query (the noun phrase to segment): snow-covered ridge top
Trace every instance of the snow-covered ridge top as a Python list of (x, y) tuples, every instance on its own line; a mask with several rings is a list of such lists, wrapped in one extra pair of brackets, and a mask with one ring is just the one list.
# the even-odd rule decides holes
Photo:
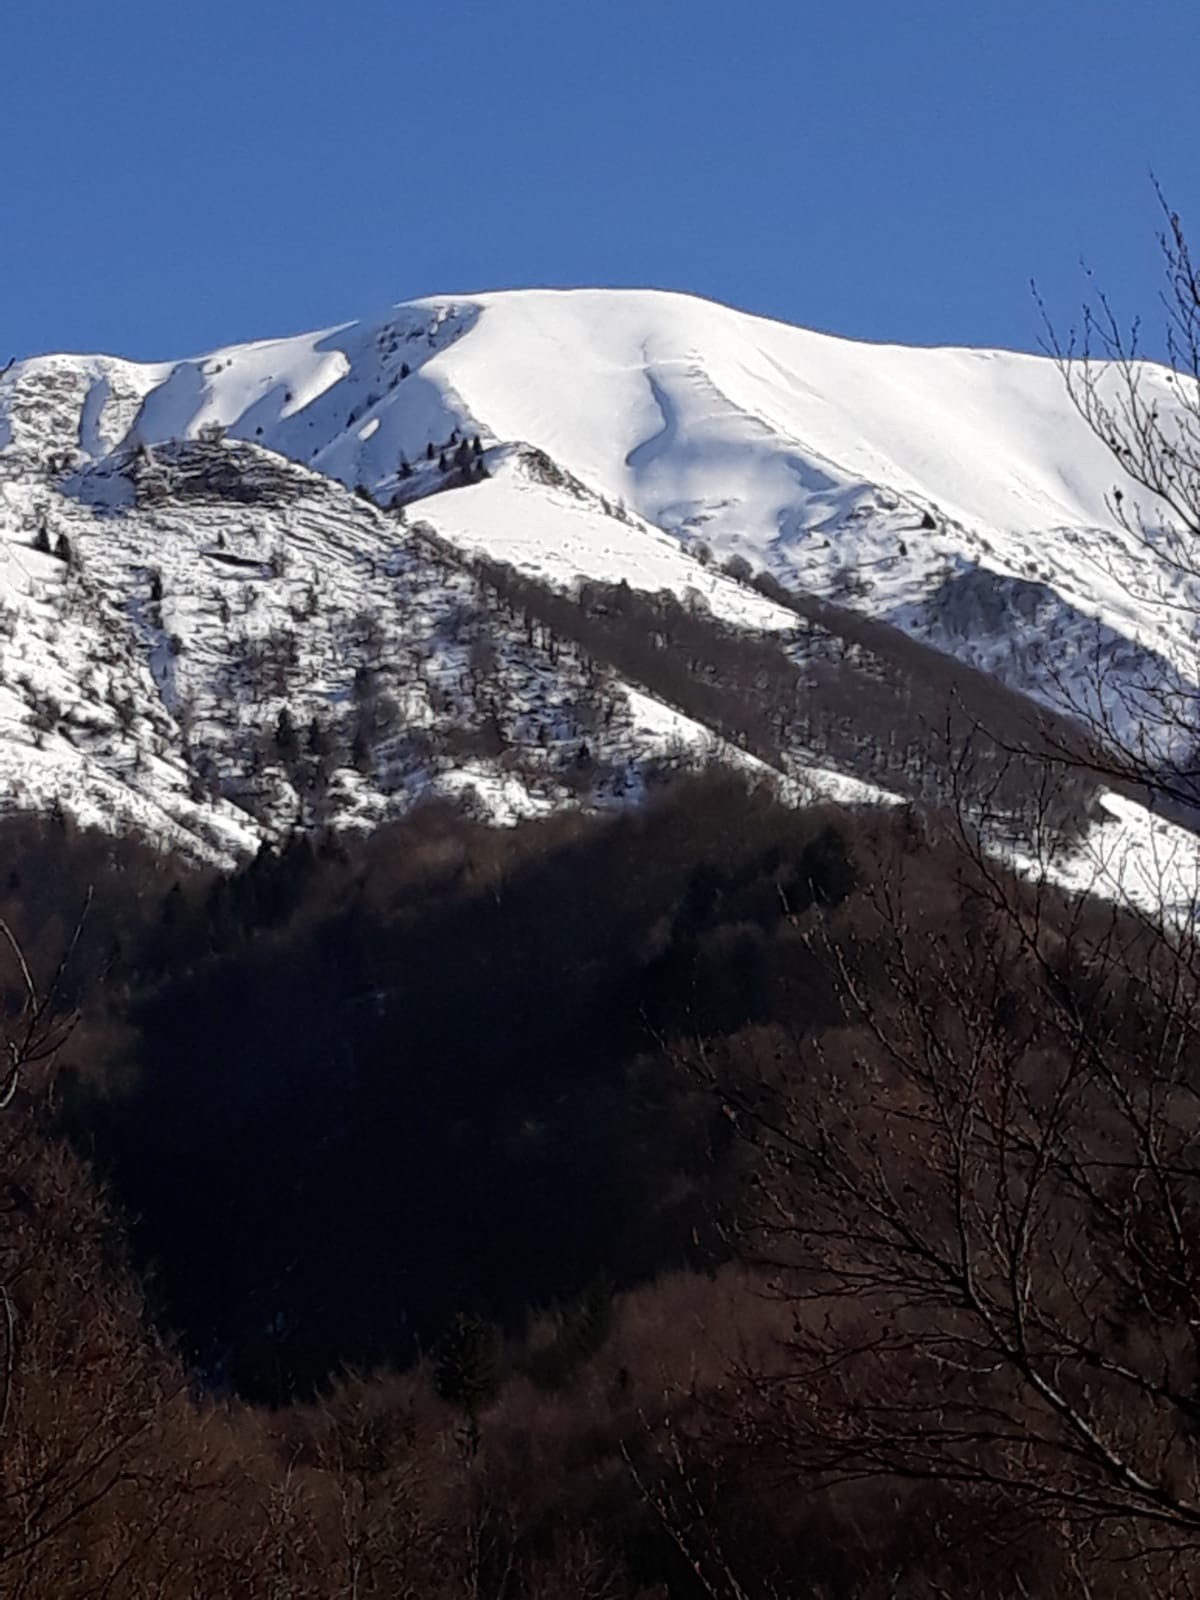
[[(140, 405), (131, 432), (146, 441), (190, 435), (213, 422), (345, 480), (375, 486), (391, 476), (402, 453), (412, 458), (459, 426), (483, 429), (492, 440), (529, 441), (603, 492), (625, 498), (652, 521), (677, 530), (708, 526), (762, 554), (838, 514), (866, 483), (939, 506), (948, 517), (1019, 535), (1047, 528), (1111, 526), (1105, 499), (1115, 476), (1113, 463), (1076, 415), (1051, 360), (1006, 351), (868, 344), (797, 328), (665, 290), (515, 290), (409, 302), (379, 320), (349, 323), (305, 335), (229, 347), (171, 364), (143, 365), (102, 357), (51, 356), (20, 363), (0, 385), (0, 413), (27, 382), (73, 373)], [(90, 455), (111, 444), (115, 425), (77, 442)], [(1164, 369), (1149, 368), (1149, 383), (1174, 403)], [(112, 396), (92, 396), (97, 421), (114, 407)]]
[[(7, 456), (39, 461), (66, 450), (93, 462), (136, 445), (193, 436), (213, 424), (387, 502), (425, 497), (462, 439), (536, 448), (612, 506), (688, 546), (710, 545), (721, 558), (739, 554), (790, 584), (851, 602), (990, 667), (996, 640), (944, 641), (937, 610), (946, 580), (971, 569), (1041, 586), (1078, 635), (1097, 617), (1114, 633), (1190, 672), (1191, 643), (1179, 624), (1193, 595), (1173, 615), (1137, 601), (1145, 555), (1113, 520), (1107, 498), (1117, 485), (1134, 501), (1137, 494), (1077, 413), (1052, 360), (1014, 352), (869, 344), (796, 328), (681, 294), (655, 290), (536, 289), (414, 300), (378, 317), (302, 335), (229, 347), (173, 364), (144, 365), (99, 357), (52, 356), (21, 363), (0, 380), (0, 474)], [(1178, 403), (1167, 369), (1146, 366), (1143, 393), (1169, 410)], [(577, 568), (620, 579), (624, 543), (606, 569), (603, 550)], [(1013, 684), (1039, 693), (1038, 673), (999, 663)], [(547, 523), (544, 566), (562, 576), (563, 556)], [(502, 498), (472, 496), (472, 516)]]

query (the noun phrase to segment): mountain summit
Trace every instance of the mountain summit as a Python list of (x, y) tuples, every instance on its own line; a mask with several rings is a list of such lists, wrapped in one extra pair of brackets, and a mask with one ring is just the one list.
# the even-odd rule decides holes
[[(1074, 408), (1052, 360), (1009, 352), (868, 345), (790, 327), (675, 293), (617, 290), (535, 290), (413, 301), (378, 319), (150, 366), (102, 356), (51, 355), (18, 363), (0, 379), (0, 597), (4, 605), (0, 762), (11, 802), (61, 806), (88, 820), (135, 825), (206, 856), (228, 860), (297, 825), (367, 826), (427, 793), (473, 796), (490, 816), (636, 796), (663, 760), (718, 756), (845, 791), (846, 773), (893, 793), (905, 790), (771, 713), (772, 737), (734, 726), (635, 657), (633, 633), (679, 640), (684, 623), (641, 613), (617, 642), (609, 586), (669, 603), (723, 639), (765, 640), (795, 674), (836, 612), (895, 630), (1045, 706), (1086, 705), (1098, 652), (1116, 685), (1188, 672), (1187, 581), (1165, 567), (1154, 585), (1180, 604), (1165, 608), (1146, 599), (1145, 550), (1115, 520), (1109, 498), (1121, 475)], [(1169, 373), (1147, 366), (1142, 381), (1165, 409), (1176, 403)], [(882, 635), (873, 641), (875, 681), (888, 676)], [(587, 616), (578, 623), (560, 613), (566, 597)], [(722, 669), (704, 666), (715, 695)]]

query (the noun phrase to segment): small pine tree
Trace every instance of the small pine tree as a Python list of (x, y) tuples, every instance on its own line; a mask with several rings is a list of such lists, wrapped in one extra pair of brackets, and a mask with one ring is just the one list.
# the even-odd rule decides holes
[(275, 742), (280, 755), (286, 759), (294, 757), (298, 749), (298, 739), (289, 708), (285, 705), (280, 711), (277, 721), (275, 735)]
[(70, 566), (73, 560), (73, 551), (69, 540), (65, 532), (60, 532), (55, 543), (54, 552), (58, 559)]
[(43, 519), (38, 526), (33, 539), (33, 547), (40, 552), (47, 554), (51, 554), (51, 542), (49, 532), (46, 524)]
[(443, 452), (439, 454), (438, 461), (439, 470), (443, 473), (447, 470), (447, 463), (445, 453)]
[(499, 1337), (495, 1327), (476, 1316), (459, 1314), (438, 1341), (433, 1351), (435, 1389), (440, 1398), (462, 1411), (475, 1433), (480, 1415), (497, 1398), (501, 1387)]
[(435, 453), (432, 441), (429, 441), (426, 447), (425, 454), (426, 461), (433, 461), (435, 458)]
[(483, 449), (479, 433), (474, 435), (472, 443), (473, 454), (477, 457), (481, 457), (483, 453)]
[(407, 378), (410, 374), (410, 368), (408, 362), (402, 362), (400, 369), (400, 375), (401, 379)]

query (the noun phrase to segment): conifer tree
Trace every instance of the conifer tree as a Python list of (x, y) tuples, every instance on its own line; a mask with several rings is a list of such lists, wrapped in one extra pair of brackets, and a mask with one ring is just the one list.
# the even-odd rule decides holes
[(290, 711), (286, 705), (280, 710), (276, 725), (275, 742), (280, 754), (286, 760), (297, 754), (298, 739)]
[(480, 1415), (497, 1397), (501, 1388), (498, 1333), (493, 1326), (474, 1314), (460, 1314), (455, 1318), (436, 1345), (433, 1352), (435, 1390), (441, 1398), (463, 1412), (475, 1438)]

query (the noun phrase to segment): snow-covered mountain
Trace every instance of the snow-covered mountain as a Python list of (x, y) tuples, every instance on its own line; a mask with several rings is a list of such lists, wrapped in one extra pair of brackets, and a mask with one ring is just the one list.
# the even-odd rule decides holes
[[(710, 728), (525, 618), (496, 613), (472, 562), (504, 563), (557, 590), (623, 582), (637, 592), (668, 591), (720, 625), (770, 637), (793, 663), (812, 645), (794, 612), (718, 568), (736, 557), (796, 590), (867, 612), (1049, 704), (1072, 682), (1083, 695), (1099, 646), (1115, 675), (1193, 671), (1187, 607), (1150, 604), (1144, 553), (1115, 521), (1107, 501), (1119, 473), (1072, 407), (1053, 362), (1010, 352), (869, 346), (793, 328), (680, 295), (635, 291), (523, 291), (411, 302), (375, 320), (158, 365), (60, 354), (17, 363), (0, 380), (0, 574), (7, 638), (0, 640), (0, 781), (17, 800), (124, 818), (223, 859), (300, 820), (366, 825), (426, 792), (474, 785), (492, 815), (513, 815), (581, 795), (599, 802), (638, 790), (664, 752), (730, 750)], [(799, 746), (775, 763), (791, 781), (820, 760)], [(1147, 368), (1147, 392), (1176, 403), (1167, 373)], [(1186, 601), (1186, 580), (1164, 568), (1155, 580)]]
[[(108, 358), (48, 357), (19, 364), (0, 385), (0, 451), (36, 459), (67, 448), (94, 462), (130, 444), (193, 437), (212, 424), (385, 501), (420, 496), (438, 483), (437, 464), (425, 455), (455, 435), (535, 446), (594, 491), (683, 541), (738, 555), (808, 588), (869, 587), (872, 611), (901, 613), (968, 566), (1051, 588), (1062, 604), (1161, 646), (1162, 615), (1140, 616), (1107, 572), (1141, 559), (1122, 536), (1107, 503), (1118, 476), (1111, 458), (1078, 417), (1052, 361), (1011, 352), (871, 346), (770, 322), (683, 295), (632, 291), (519, 291), (403, 305), (382, 318), (297, 337), (225, 349), (170, 365), (140, 365)], [(470, 519), (493, 550), (514, 532), (489, 491), (471, 501)], [(1176, 403), (1166, 370), (1147, 367), (1148, 397)], [(537, 558), (562, 571), (580, 552), (556, 552), (553, 537)]]

